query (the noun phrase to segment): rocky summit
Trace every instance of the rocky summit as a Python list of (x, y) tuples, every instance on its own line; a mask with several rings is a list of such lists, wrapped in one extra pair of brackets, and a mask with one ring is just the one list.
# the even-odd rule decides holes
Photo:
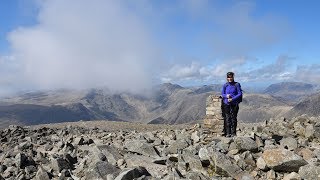
[(225, 138), (200, 124), (191, 125), (180, 128), (162, 128), (151, 130), (147, 128), (136, 130), (125, 128), (111, 129), (100, 127), (81, 126), (76, 124), (57, 127), (53, 126), (29, 127), (11, 126), (0, 131), (0, 179), (20, 180), (27, 179), (43, 180), (56, 179), (78, 180), (95, 179), (99, 180), (164, 179), (190, 179), (194, 180), (211, 179), (282, 179), (286, 180), (301, 179), (320, 179), (320, 117), (308, 117), (304, 115), (290, 119), (281, 118), (269, 120), (259, 124), (239, 124), (237, 136), (232, 138)]

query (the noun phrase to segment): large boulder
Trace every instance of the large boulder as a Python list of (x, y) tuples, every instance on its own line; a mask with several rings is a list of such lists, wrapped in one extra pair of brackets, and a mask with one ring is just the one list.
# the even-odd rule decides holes
[(301, 166), (303, 166), (307, 164), (307, 162), (300, 156), (291, 151), (284, 149), (272, 149), (268, 150), (265, 150), (262, 155), (262, 156), (266, 163), (268, 167), (276, 171), (291, 172), (297, 172)]

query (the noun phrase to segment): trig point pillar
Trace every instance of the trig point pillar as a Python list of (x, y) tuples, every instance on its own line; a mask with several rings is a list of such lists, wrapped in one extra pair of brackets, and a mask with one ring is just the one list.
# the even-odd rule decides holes
[(219, 135), (223, 134), (223, 131), (224, 119), (222, 115), (221, 105), (222, 101), (222, 97), (217, 95), (211, 95), (207, 98), (206, 103), (206, 115), (204, 121), (204, 126), (208, 128), (214, 133), (221, 134)]

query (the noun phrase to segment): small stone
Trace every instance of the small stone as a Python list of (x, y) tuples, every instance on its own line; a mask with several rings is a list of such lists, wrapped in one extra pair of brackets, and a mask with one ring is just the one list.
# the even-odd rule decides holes
[(198, 152), (200, 160), (202, 161), (206, 161), (210, 159), (208, 151), (206, 148), (200, 148), (199, 153)]
[(83, 137), (78, 137), (74, 139), (74, 144), (77, 145), (84, 145), (84, 141), (85, 141)]
[(300, 122), (295, 122), (294, 125), (294, 131), (301, 136), (303, 136), (304, 138), (306, 130), (305, 129), (301, 124)]
[(235, 149), (231, 150), (227, 153), (233, 155), (234, 155), (239, 153), (239, 150), (238, 149)]
[(257, 159), (257, 163), (256, 164), (259, 169), (263, 170), (267, 170), (267, 166), (266, 163), (262, 157), (260, 157)]
[(309, 139), (313, 138), (315, 130), (314, 131), (314, 126), (312, 124), (308, 124), (306, 127), (305, 137)]
[(125, 163), (124, 159), (119, 159), (117, 162), (117, 166), (119, 167), (123, 165)]
[(274, 170), (271, 169), (271, 170), (267, 172), (267, 179), (275, 179), (276, 178), (276, 174)]
[(280, 145), (284, 147), (285, 149), (292, 150), (296, 149), (298, 146), (297, 140), (291, 137), (287, 137), (289, 138), (284, 138), (280, 141)]
[(200, 140), (199, 133), (200, 132), (196, 131), (191, 134), (191, 138), (193, 141), (193, 143), (198, 143)]

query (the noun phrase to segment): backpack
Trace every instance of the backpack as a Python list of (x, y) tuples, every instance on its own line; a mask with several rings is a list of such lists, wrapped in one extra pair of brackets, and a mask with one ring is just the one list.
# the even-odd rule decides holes
[[(236, 82), (235, 82), (234, 86), (235, 85), (237, 89), (239, 87), (241, 92), (242, 92), (242, 95), (239, 97), (238, 102), (241, 103), (242, 102), (243, 94), (243, 89), (242, 91), (241, 87), (240, 83)], [(225, 89), (223, 89), (225, 93), (225, 91), (226, 87), (230, 84), (226, 83), (225, 83), (223, 87)]]

